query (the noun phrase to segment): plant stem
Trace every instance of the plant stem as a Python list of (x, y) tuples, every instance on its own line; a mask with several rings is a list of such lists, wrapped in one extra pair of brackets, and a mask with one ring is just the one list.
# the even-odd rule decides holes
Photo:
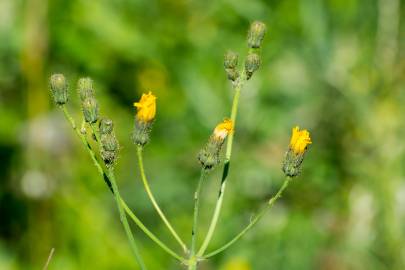
[(189, 270), (193, 270), (196, 269), (196, 264), (197, 262), (195, 258), (195, 254), (196, 240), (198, 228), (199, 205), (200, 200), (201, 188), (207, 174), (207, 172), (203, 167), (200, 174), (200, 176), (196, 190), (194, 194), (194, 210), (193, 219), (192, 232), (192, 236), (190, 252), (190, 261), (194, 263), (189, 264)]
[(146, 192), (154, 207), (165, 224), (173, 236), (177, 241), (180, 245), (185, 253), (188, 253), (188, 249), (184, 243), (178, 235), (164, 214), (156, 201), (155, 197), (151, 191), (148, 181), (145, 174), (143, 162), (142, 150), (143, 150), (141, 146), (137, 146), (137, 151), (138, 163), (140, 171), (142, 181), (144, 185)]
[[(131, 230), (126, 216), (124, 211), (122, 207), (121, 200), (122, 200), (116, 183), (115, 176), (113, 171), (113, 167), (107, 167), (107, 176), (110, 181), (114, 197), (116, 202), (120, 217), (120, 219), (125, 231), (130, 244), (131, 249), (135, 256), (142, 270), (147, 270), (146, 266), (143, 261)], [(100, 150), (102, 147), (99, 131), (97, 130), (96, 123), (90, 124), (93, 134), (96, 138)]]
[[(220, 190), (218, 195), (216, 204), (214, 212), (207, 234), (203, 243), (196, 256), (202, 256), (207, 248), (211, 240), (215, 230), (219, 217), (222, 206), (225, 189), (230, 166), (230, 162), (232, 151), (233, 140), (234, 136), (234, 132), (229, 134), (227, 142), (225, 159), (223, 172), (221, 182)], [(243, 68), (240, 80), (239, 80), (234, 88), (235, 92), (233, 99), (231, 113), (231, 119), (234, 125), (234, 130), (236, 125), (236, 118), (237, 114), (240, 95), (241, 90), (245, 81), (245, 71)]]
[[(104, 171), (93, 150), (86, 137), (77, 129), (73, 119), (70, 115), (65, 106), (61, 106), (65, 116), (70, 123), (72, 127), (76, 132), (89, 154), (97, 170), (104, 180), (110, 189), (113, 194), (113, 191), (111, 182), (108, 176)], [(168, 247), (148, 229), (132, 211), (121, 197), (120, 201), (125, 211), (128, 215), (141, 230), (152, 240), (164, 250), (169, 254), (180, 261), (184, 263), (185, 259), (178, 255), (178, 254)]]
[(133, 220), (142, 231), (147, 235), (158, 245), (165, 251), (173, 257), (183, 263), (187, 262), (186, 261), (185, 258), (182, 257), (168, 247), (162, 242), (151, 232), (147, 229), (147, 228), (139, 219), (129, 208), (125, 202), (121, 197), (121, 203), (124, 209), (127, 213), (129, 217)]
[(134, 238), (130, 228), (129, 225), (127, 218), (121, 204), (121, 199), (118, 188), (116, 183), (115, 178), (113, 171), (113, 168), (108, 168), (108, 176), (111, 182), (113, 191), (114, 193), (114, 197), (116, 201), (120, 216), (120, 219), (129, 240), (131, 248), (142, 270), (146, 270), (147, 269), (140, 254)]
[(202, 257), (205, 259), (213, 256), (223, 251), (233, 244), (238, 240), (252, 228), (262, 217), (274, 204), (281, 196), (283, 192), (287, 187), (292, 179), (293, 178), (287, 177), (284, 182), (280, 189), (278, 191), (268, 202), (265, 208), (258, 214), (251, 221), (242, 231), (231, 240), (227, 243), (221, 247), (211, 252), (204, 256)]

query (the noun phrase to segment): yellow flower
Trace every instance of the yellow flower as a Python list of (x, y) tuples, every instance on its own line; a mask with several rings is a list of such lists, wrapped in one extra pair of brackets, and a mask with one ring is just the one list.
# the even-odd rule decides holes
[(135, 102), (134, 105), (137, 109), (137, 111), (136, 118), (140, 121), (144, 122), (148, 122), (152, 121), (155, 117), (156, 113), (156, 96), (150, 92), (147, 94), (142, 94), (142, 96), (139, 102)]
[(292, 134), (289, 147), (290, 147), (295, 154), (303, 154), (305, 151), (308, 145), (312, 143), (309, 132), (305, 129), (300, 131), (298, 126), (297, 126), (292, 129)]
[(214, 138), (218, 139), (223, 140), (226, 138), (229, 133), (233, 132), (233, 124), (232, 120), (228, 119), (224, 119), (223, 122), (219, 123), (214, 130)]

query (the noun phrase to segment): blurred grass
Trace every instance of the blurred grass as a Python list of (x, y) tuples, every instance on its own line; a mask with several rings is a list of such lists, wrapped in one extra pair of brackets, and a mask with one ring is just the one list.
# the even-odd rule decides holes
[[(52, 247), (56, 250), (48, 269), (136, 269), (111, 196), (59, 111), (51, 104), (47, 82), (50, 73), (63, 72), (71, 82), (71, 99), (69, 106), (78, 120), (80, 113), (75, 91), (75, 82), (81, 75), (94, 78), (102, 113), (114, 119), (122, 150), (116, 171), (123, 196), (148, 225), (171, 246), (175, 245), (144, 194), (135, 164), (135, 148), (130, 141), (134, 113), (132, 104), (144, 91), (153, 90), (158, 96), (158, 113), (150, 144), (146, 149), (145, 163), (152, 187), (161, 205), (182, 237), (189, 239), (191, 227), (192, 197), (199, 171), (196, 155), (208, 137), (214, 125), (229, 113), (232, 93), (222, 68), (222, 56), (227, 49), (237, 50), (244, 57), (246, 29), (252, 20), (263, 20), (269, 28), (262, 53), (262, 67), (243, 91), (230, 178), (221, 220), (211, 247), (216, 247), (237, 233), (261, 204), (281, 184), (282, 174), (280, 166), (292, 126), (297, 124), (310, 130), (314, 141), (305, 160), (302, 176), (294, 182), (266, 218), (240, 242), (221, 255), (202, 264), (202, 269), (405, 269), (405, 209), (404, 76), (404, 2), (399, 0), (375, 0), (205, 1), (163, 0), (159, 1), (3, 0), (0, 4), (0, 169), (0, 269), (41, 269)], [(133, 227), (150, 269), (179, 269), (178, 265)], [(219, 168), (211, 176), (204, 190), (201, 233), (206, 231), (218, 189), (220, 172)]]

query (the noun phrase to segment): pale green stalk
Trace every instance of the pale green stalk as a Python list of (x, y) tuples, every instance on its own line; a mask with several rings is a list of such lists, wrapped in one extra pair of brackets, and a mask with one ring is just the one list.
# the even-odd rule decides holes
[[(169, 254), (180, 261), (184, 263), (185, 259), (178, 255), (178, 254), (168, 247), (148, 229), (132, 211), (121, 197), (120, 200), (122, 206), (127, 214), (142, 231), (148, 236), (158, 245)], [(103, 178), (108, 186), (113, 193), (111, 182), (108, 177), (105, 173), (94, 152), (87, 140), (87, 139), (83, 134), (79, 132), (78, 135), (82, 140), (82, 141), (99, 173)], [(66, 109), (63, 111), (66, 111), (65, 115), (69, 120), (74, 128), (74, 121), (70, 116)]]
[(199, 205), (200, 200), (201, 188), (207, 174), (207, 171), (203, 168), (201, 171), (200, 177), (198, 183), (196, 190), (194, 194), (194, 212), (193, 216), (192, 235), (191, 246), (190, 251), (189, 270), (195, 270), (197, 265), (197, 260), (195, 257), (195, 252), (196, 242), (198, 227)]
[(108, 176), (111, 182), (115, 200), (116, 200), (117, 206), (119, 211), (120, 219), (129, 240), (131, 248), (142, 270), (147, 270), (147, 269), (140, 254), (131, 230), (126, 216), (121, 203), (121, 199), (118, 188), (116, 183), (115, 178), (113, 171), (113, 168), (108, 168)]
[(292, 179), (293, 178), (287, 177), (283, 184), (276, 194), (269, 200), (265, 208), (251, 220), (249, 224), (237, 235), (231, 240), (227, 243), (221, 247), (211, 252), (204, 256), (202, 258), (206, 259), (215, 255), (223, 251), (233, 244), (237, 241), (251, 229), (263, 216), (274, 204), (281, 196), (283, 192), (287, 187)]
[(178, 235), (172, 226), (159, 206), (151, 190), (147, 179), (145, 174), (143, 162), (142, 148), (141, 146), (137, 146), (137, 151), (138, 163), (140, 171), (141, 177), (143, 183), (147, 194), (157, 212), (162, 220), (178, 243), (179, 243), (185, 253), (189, 253), (187, 247)]
[[(234, 136), (234, 132), (231, 132), (228, 137), (226, 148), (226, 152), (223, 172), (222, 176), (220, 189), (217, 200), (213, 216), (206, 236), (201, 247), (197, 253), (198, 258), (202, 256), (207, 248), (211, 240), (215, 230), (219, 217), (222, 206), (224, 194), (226, 186), (227, 178), (229, 172), (230, 162), (232, 151), (233, 140)], [(241, 90), (246, 80), (245, 74), (245, 70), (243, 67), (241, 74), (241, 78), (236, 84), (234, 88), (235, 92), (233, 99), (231, 113), (231, 119), (233, 123), (235, 130), (236, 122), (236, 118), (237, 114), (240, 95)]]
[[(69, 113), (65, 105), (60, 105), (61, 108), (66, 118), (69, 122), (74, 130), (81, 140), (86, 147), (92, 159), (100, 174), (105, 175), (104, 171), (98, 162), (95, 155), (85, 137), (78, 129), (73, 119)], [(140, 254), (135, 242), (132, 234), (129, 229), (129, 235), (128, 232), (129, 226), (127, 222), (126, 222), (126, 226), (123, 221), (124, 228), (127, 233), (130, 242), (131, 248), (133, 252), (138, 263), (142, 270), (146, 270), (147, 269)], [(111, 188), (114, 190), (115, 179), (111, 179), (111, 175), (108, 175), (109, 183), (111, 184)], [(121, 204), (116, 198), (118, 208), (121, 209)], [(115, 196), (119, 195), (114, 191)], [(125, 213), (123, 218), (126, 220)], [(121, 212), (123, 211), (120, 211), (120, 214), (122, 217)]]

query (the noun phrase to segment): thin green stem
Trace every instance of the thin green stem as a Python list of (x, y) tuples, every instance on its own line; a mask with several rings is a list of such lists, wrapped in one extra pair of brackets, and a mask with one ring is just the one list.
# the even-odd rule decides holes
[(121, 203), (121, 199), (118, 188), (116, 183), (115, 178), (113, 171), (113, 168), (108, 168), (108, 176), (111, 182), (115, 200), (116, 200), (118, 210), (119, 210), (120, 219), (130, 243), (131, 248), (142, 270), (146, 270), (147, 269), (140, 254), (139, 250), (137, 246), (131, 230), (126, 216)]
[[(125, 231), (130, 244), (131, 249), (141, 268), (147, 270), (146, 266), (143, 261), (131, 230), (126, 216), (121, 204), (121, 197), (116, 183), (115, 176), (113, 171), (113, 167), (107, 167), (107, 176), (110, 181), (114, 197), (116, 202), (120, 217), (120, 219)], [(102, 147), (99, 131), (97, 130), (96, 123), (90, 124), (93, 134), (96, 138), (100, 150)]]
[(151, 232), (149, 230), (139, 219), (131, 210), (122, 198), (121, 199), (121, 203), (124, 209), (128, 215), (140, 229), (165, 251), (173, 257), (183, 263), (185, 263), (186, 259), (182, 257), (168, 247), (161, 241)]
[[(97, 170), (104, 180), (110, 189), (113, 194), (113, 191), (111, 182), (108, 176), (104, 171), (92, 148), (84, 134), (81, 133), (76, 127), (73, 119), (68, 112), (65, 106), (61, 106), (65, 116), (81, 140), (84, 146), (88, 152)], [(153, 241), (169, 254), (180, 261), (184, 263), (185, 259), (178, 255), (178, 254), (168, 247), (145, 226), (140, 220), (132, 211), (121, 197), (120, 200), (122, 205), (124, 209), (127, 214), (142, 231)]]
[(263, 216), (274, 204), (281, 196), (283, 192), (287, 187), (292, 179), (293, 178), (287, 177), (284, 182), (280, 189), (278, 191), (268, 202), (265, 208), (255, 216), (245, 228), (231, 240), (221, 247), (211, 252), (204, 256), (202, 258), (206, 259), (215, 255), (223, 251), (229, 247), (237, 241), (251, 229)]
[[(98, 161), (95, 154), (87, 140), (85, 136), (78, 129), (76, 125), (74, 120), (69, 113), (65, 105), (60, 105), (65, 117), (71, 125), (71, 126), (81, 140), (83, 144), (87, 150), (92, 160), (98, 171), (103, 177), (103, 178), (109, 187), (116, 196), (117, 192), (114, 191), (113, 180), (110, 175), (107, 175)], [(132, 241), (130, 238), (130, 244), (133, 251), (136, 259), (142, 270), (146, 270), (147, 269), (140, 255), (131, 232)], [(127, 233), (127, 226), (129, 229), (129, 225), (128, 226), (123, 225)], [(120, 209), (120, 204), (118, 201), (117, 205)]]
[(192, 232), (192, 236), (190, 252), (190, 262), (191, 262), (188, 269), (191, 270), (195, 270), (197, 261), (194, 259), (195, 254), (196, 240), (198, 228), (199, 205), (202, 185), (206, 177), (207, 173), (207, 171), (203, 168), (201, 171), (200, 176), (196, 190), (194, 194), (194, 210), (193, 219)]
[[(201, 247), (197, 253), (197, 256), (202, 256), (207, 248), (213, 236), (219, 217), (222, 206), (226, 184), (230, 166), (230, 162), (232, 151), (233, 140), (234, 136), (234, 132), (229, 134), (227, 142), (225, 159), (223, 172), (221, 182), (220, 190), (218, 195), (216, 204), (213, 216), (206, 236)], [(235, 92), (233, 99), (231, 113), (231, 119), (234, 125), (234, 130), (236, 125), (236, 120), (237, 114), (240, 95), (241, 90), (245, 81), (244, 69), (243, 69), (240, 80), (234, 88)]]
[(154, 207), (158, 213), (160, 217), (178, 243), (179, 243), (185, 253), (189, 252), (188, 251), (187, 247), (178, 235), (168, 220), (159, 206), (151, 190), (147, 179), (145, 173), (143, 161), (142, 149), (141, 145), (137, 147), (137, 151), (138, 163), (139, 167), (142, 181), (144, 185), (146, 192)]

